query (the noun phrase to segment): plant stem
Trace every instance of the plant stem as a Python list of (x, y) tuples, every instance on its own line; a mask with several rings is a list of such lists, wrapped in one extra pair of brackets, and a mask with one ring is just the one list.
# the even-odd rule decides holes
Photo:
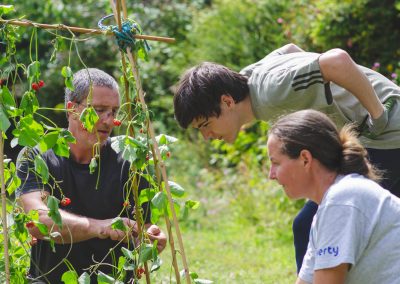
[(0, 131), (0, 155), (1, 159), (0, 164), (0, 175), (1, 191), (2, 213), (3, 236), (4, 248), (5, 263), (6, 283), (9, 284), (10, 282), (10, 271), (9, 264), (8, 241), (8, 230), (7, 221), (6, 198), (6, 194), (4, 176), (4, 144), (3, 133), (4, 132)]
[[(187, 283), (190, 284), (191, 282), (188, 266), (184, 249), (182, 237), (180, 232), (179, 225), (173, 203), (172, 197), (168, 183), (168, 179), (166, 170), (165, 165), (162, 161), (162, 158), (158, 146), (158, 144), (155, 138), (155, 134), (153, 126), (149, 120), (148, 125), (148, 130), (153, 143), (154, 149), (156, 154), (157, 160), (161, 161), (159, 164), (160, 172), (161, 170), (162, 178), (165, 183), (165, 190), (167, 195), (168, 201), (172, 215), (179, 246), (182, 258), (183, 265)], [(147, 109), (146, 104), (144, 98), (144, 93), (142, 88), (137, 65), (136, 58), (134, 58), (131, 52), (130, 48), (127, 48), (127, 55), (130, 62), (133, 74), (135, 78), (139, 99), (141, 104), (144, 111)], [(175, 252), (174, 250), (173, 254), (174, 256)]]

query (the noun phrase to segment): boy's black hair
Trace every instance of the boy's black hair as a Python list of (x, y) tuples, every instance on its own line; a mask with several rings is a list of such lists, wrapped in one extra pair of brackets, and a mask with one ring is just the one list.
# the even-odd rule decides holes
[(191, 124), (193, 120), (201, 117), (208, 118), (214, 116), (218, 117), (221, 113), (220, 102), (222, 95), (230, 95), (236, 103), (245, 99), (249, 94), (249, 88), (247, 84), (247, 77), (224, 66), (214, 63), (208, 62), (204, 62), (186, 71), (181, 78), (175, 88), (174, 101), (174, 105), (175, 117), (181, 127), (185, 129)]

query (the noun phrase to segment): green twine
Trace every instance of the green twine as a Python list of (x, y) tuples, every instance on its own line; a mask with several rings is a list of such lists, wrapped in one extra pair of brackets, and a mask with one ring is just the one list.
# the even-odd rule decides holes
[[(111, 30), (114, 34), (116, 38), (117, 43), (120, 49), (125, 52), (128, 47), (132, 50), (137, 51), (144, 46), (145, 52), (150, 51), (150, 48), (146, 40), (141, 41), (137, 41), (135, 37), (136, 34), (141, 34), (142, 31), (138, 23), (133, 20), (129, 19), (123, 22), (120, 31), (118, 26), (108, 25), (110, 26), (103, 25), (103, 21), (113, 16), (113, 14), (102, 17), (99, 21), (98, 25), (101, 30)], [(139, 47), (138, 47), (137, 43), (140, 42)]]

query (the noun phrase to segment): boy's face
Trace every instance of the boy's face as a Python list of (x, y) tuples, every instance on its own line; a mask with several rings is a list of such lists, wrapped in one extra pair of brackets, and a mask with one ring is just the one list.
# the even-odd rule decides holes
[(241, 127), (237, 110), (236, 104), (231, 96), (223, 95), (221, 98), (221, 113), (218, 117), (216, 116), (211, 117), (207, 118), (201, 117), (194, 119), (191, 124), (193, 128), (199, 129), (205, 140), (212, 139), (223, 140), (228, 143), (233, 143), (235, 140)]

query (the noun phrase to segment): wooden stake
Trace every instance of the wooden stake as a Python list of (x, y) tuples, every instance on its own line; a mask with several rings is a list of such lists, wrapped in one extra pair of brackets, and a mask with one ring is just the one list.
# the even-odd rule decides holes
[[(95, 29), (83, 28), (79, 27), (67, 26), (63, 24), (48, 24), (36, 23), (31, 21), (25, 20), (19, 21), (21, 20), (6, 20), (0, 19), (0, 23), (13, 25), (20, 26), (31, 26), (40, 28), (44, 29), (61, 30), (66, 30), (78, 33), (85, 34), (92, 34), (96, 35), (99, 34), (110, 35), (114, 35), (112, 31), (104, 31), (99, 29)], [(137, 39), (140, 39), (152, 41), (156, 41), (170, 43), (174, 43), (175, 39), (173, 38), (156, 36), (146, 35), (140, 35), (138, 34), (133, 36)]]
[(7, 221), (6, 198), (5, 184), (4, 175), (4, 144), (3, 133), (4, 132), (0, 131), (0, 155), (1, 159), (0, 164), (0, 173), (1, 193), (2, 215), (2, 220), (3, 234), (4, 240), (3, 238), (4, 247), (5, 265), (6, 283), (9, 284), (10, 282), (10, 269), (9, 264), (8, 241), (8, 228)]

